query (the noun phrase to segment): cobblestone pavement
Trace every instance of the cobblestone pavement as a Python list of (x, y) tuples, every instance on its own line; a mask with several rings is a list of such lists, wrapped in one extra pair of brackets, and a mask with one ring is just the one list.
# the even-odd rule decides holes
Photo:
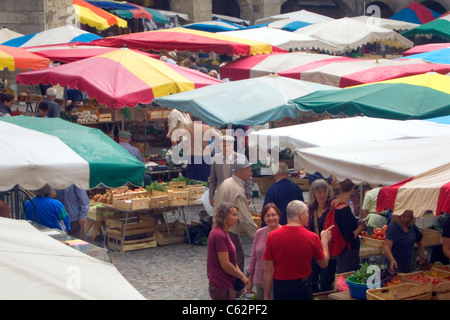
[[(185, 243), (178, 243), (169, 245), (120, 253), (109, 250), (111, 261), (118, 270), (146, 299), (153, 300), (210, 300), (208, 289), (208, 280), (206, 274), (206, 266), (207, 250), (206, 246), (201, 246)], [(201, 206), (186, 207), (185, 215), (188, 224), (192, 221), (199, 221), (199, 211), (204, 208)], [(252, 240), (249, 236), (242, 236), (242, 240), (245, 256), (245, 263), (248, 264), (251, 250)], [(96, 245), (103, 246), (103, 239), (95, 241), (91, 242)], [(256, 198), (254, 202), (258, 204), (264, 200), (260, 198)], [(89, 233), (86, 238), (89, 239)]]

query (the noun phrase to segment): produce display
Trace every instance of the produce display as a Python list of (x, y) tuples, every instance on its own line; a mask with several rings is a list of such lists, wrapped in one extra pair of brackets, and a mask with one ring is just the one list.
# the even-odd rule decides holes
[(386, 225), (385, 225), (381, 228), (368, 228), (367, 231), (363, 231), (361, 232), (361, 236), (366, 237), (373, 239), (380, 240), (385, 240), (386, 232), (388, 226)]
[(434, 270), (430, 270), (432, 271), (427, 271), (421, 272), (418, 274), (410, 278), (409, 280), (416, 282), (423, 283), (431, 282), (431, 284), (436, 285), (442, 282), (446, 282), (450, 281), (450, 274), (446, 272), (442, 272)]

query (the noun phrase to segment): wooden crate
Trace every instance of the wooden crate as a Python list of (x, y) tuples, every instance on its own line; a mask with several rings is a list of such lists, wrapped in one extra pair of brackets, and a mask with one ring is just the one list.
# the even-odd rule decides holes
[(163, 195), (165, 196), (153, 196), (149, 198), (149, 209), (161, 208), (168, 207), (169, 205), (169, 199), (168, 195)]
[(154, 120), (163, 119), (163, 111), (161, 110), (153, 110), (147, 109), (147, 120)]
[(126, 237), (140, 235), (148, 233), (153, 233), (155, 230), (155, 224), (153, 220), (137, 216), (135, 217), (128, 217), (125, 230), (125, 217), (117, 219), (106, 219), (105, 221), (107, 234), (110, 236), (118, 237), (122, 238), (124, 236)]
[[(184, 234), (186, 230), (186, 226), (182, 223), (178, 221), (175, 221), (171, 223), (165, 223), (157, 224), (155, 234), (157, 244), (161, 246), (176, 243), (180, 243), (184, 242)], [(170, 231), (170, 237), (168, 236)]]
[(109, 208), (105, 207), (91, 206), (89, 209), (86, 217), (94, 221), (102, 221), (106, 219), (107, 215), (103, 214), (105, 213), (109, 210), (107, 209)]
[(444, 271), (449, 272), (450, 272), (450, 265), (442, 265), (434, 264), (432, 268), (432, 270)]
[(120, 239), (122, 238), (108, 237), (108, 248), (117, 250), (123, 252), (143, 249), (156, 247), (157, 245), (156, 237), (154, 236), (139, 239), (125, 240)]
[(187, 185), (185, 181), (178, 181), (176, 182), (169, 182), (169, 189), (171, 189), (175, 191), (182, 191), (187, 188)]
[(421, 232), (423, 236), (422, 242), (425, 247), (432, 246), (434, 246), (442, 244), (442, 237), (440, 232), (436, 230), (428, 229), (419, 229)]
[[(450, 292), (450, 273), (444, 271), (440, 271), (432, 270), (430, 271), (420, 271), (408, 273), (403, 273), (399, 274), (399, 278), (406, 283), (412, 283), (416, 284), (421, 283), (413, 280), (413, 278), (420, 275), (424, 275), (430, 279), (428, 282), (432, 287), (432, 292), (437, 293), (441, 293)], [(443, 280), (437, 283), (433, 283), (433, 280), (437, 281), (439, 279)], [(444, 280), (448, 278), (449, 280)]]
[(384, 252), (384, 247), (385, 241), (383, 240), (373, 239), (365, 236), (361, 236), (361, 244), (364, 245), (369, 245), (375, 247), (382, 248), (382, 252)]
[(129, 211), (138, 210), (144, 210), (149, 208), (149, 198), (138, 198), (132, 199), (134, 198), (128, 199), (125, 198), (121, 199), (117, 199), (113, 197), (112, 205), (116, 208), (125, 210)]
[(132, 108), (131, 111), (131, 120), (138, 121), (142, 121), (146, 120), (147, 116), (147, 110), (142, 108)]
[(427, 283), (423, 284), (403, 283), (396, 285), (375, 289), (368, 289), (366, 292), (367, 300), (431, 300), (432, 296), (432, 290), (431, 285)]
[(170, 199), (170, 206), (188, 206), (189, 204), (189, 191), (173, 191), (172, 194), (172, 199)]
[(110, 113), (106, 113), (104, 114), (99, 114), (99, 122), (108, 122), (112, 121), (112, 114)]
[(300, 187), (302, 191), (309, 191), (310, 188), (309, 181), (308, 179), (298, 179), (290, 177), (289, 176), (289, 180), (295, 183)]
[(191, 205), (198, 204), (200, 199), (201, 199), (205, 191), (205, 188), (202, 186), (204, 185), (189, 185), (188, 184), (187, 189), (189, 192), (189, 205)]

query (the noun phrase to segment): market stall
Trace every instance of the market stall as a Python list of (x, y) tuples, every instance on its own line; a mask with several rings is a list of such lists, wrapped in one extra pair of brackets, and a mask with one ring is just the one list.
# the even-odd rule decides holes
[[(105, 241), (108, 248), (122, 252), (147, 248), (187, 241), (191, 243), (185, 214), (184, 207), (203, 204), (199, 201), (206, 190), (203, 184), (191, 184), (199, 182), (184, 178), (177, 178), (165, 183), (154, 182), (144, 188), (131, 189), (127, 187), (108, 189), (103, 193), (94, 194), (91, 210), (88, 216), (88, 224), (93, 225), (96, 235), (102, 225), (105, 230)], [(169, 213), (173, 214), (174, 221), (169, 222), (168, 217)]]

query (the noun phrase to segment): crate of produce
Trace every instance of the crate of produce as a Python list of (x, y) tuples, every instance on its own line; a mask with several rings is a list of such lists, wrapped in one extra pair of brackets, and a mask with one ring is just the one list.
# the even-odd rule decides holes
[(390, 286), (376, 289), (367, 289), (366, 294), (367, 300), (431, 300), (432, 296), (432, 290), (431, 285), (427, 283), (421, 284), (405, 283)]
[(431, 270), (429, 271), (421, 271), (406, 273), (399, 274), (400, 279), (404, 282), (409, 283), (414, 283), (418, 284), (423, 283), (429, 283), (432, 287), (432, 291), (435, 293), (442, 293), (450, 291), (450, 273), (445, 271)]
[(348, 290), (348, 286), (346, 283), (346, 279), (351, 276), (355, 273), (355, 271), (351, 271), (349, 272), (337, 274), (336, 272), (333, 286), (334, 290), (341, 291), (346, 291)]
[(176, 243), (180, 243), (184, 242), (184, 234), (186, 230), (186, 226), (182, 223), (176, 220), (176, 221), (169, 223), (165, 223), (157, 224), (155, 234), (156, 240), (158, 245), (162, 246), (171, 244)]
[(94, 205), (90, 207), (87, 214), (87, 218), (92, 220), (95, 221), (103, 221), (107, 219), (107, 218), (116, 214), (115, 212), (110, 212), (112, 211), (108, 208), (100, 204), (94, 204)]
[(302, 191), (309, 191), (310, 188), (309, 181), (308, 179), (299, 179), (291, 177), (289, 177), (289, 181), (290, 180), (295, 183), (300, 187)]
[(169, 189), (171, 189), (175, 191), (182, 191), (187, 188), (187, 185), (185, 181), (176, 181), (172, 182), (173, 181), (169, 182)]
[(425, 247), (430, 246), (434, 246), (442, 244), (442, 237), (440, 232), (436, 230), (428, 229), (419, 229), (423, 236), (422, 242)]
[(450, 272), (450, 265), (445, 265), (435, 264), (432, 266), (432, 270), (434, 270)]
[(379, 248), (384, 248), (385, 241), (384, 240), (376, 239), (365, 236), (361, 236), (360, 238), (362, 246), (363, 245), (367, 245)]
[(189, 192), (189, 205), (198, 204), (200, 199), (201, 199), (205, 191), (205, 187), (204, 189), (203, 185), (189, 185), (188, 184), (187, 189)]
[(153, 196), (149, 198), (149, 209), (161, 208), (168, 207), (169, 205), (169, 199), (168, 195), (164, 195), (162, 196)]
[(136, 107), (131, 109), (131, 120), (138, 121), (142, 121), (146, 120), (147, 116), (147, 110), (143, 108), (138, 108)]
[(117, 198), (113, 197), (112, 205), (116, 208), (129, 211), (132, 210), (141, 210), (148, 209), (149, 207), (149, 198), (129, 198), (132, 196), (127, 194), (128, 198), (125, 196)]
[(107, 113), (103, 114), (99, 114), (98, 119), (99, 122), (108, 122), (112, 121), (112, 114), (110, 113)]
[(155, 110), (147, 109), (147, 120), (158, 120), (163, 119), (163, 110)]
[(173, 191), (171, 197), (170, 202), (170, 206), (188, 206), (189, 204), (189, 191)]

